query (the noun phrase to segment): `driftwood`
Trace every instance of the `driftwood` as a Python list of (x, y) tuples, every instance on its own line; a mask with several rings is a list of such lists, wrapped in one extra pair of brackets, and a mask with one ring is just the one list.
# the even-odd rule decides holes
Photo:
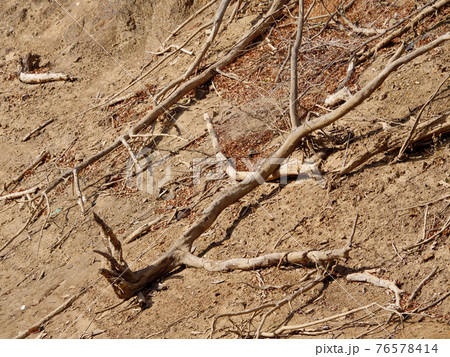
[[(121, 243), (109, 227), (95, 214), (95, 220), (102, 228), (108, 250), (105, 252), (97, 250), (108, 262), (108, 269), (101, 269), (100, 273), (109, 281), (118, 297), (124, 299), (131, 297), (137, 293), (148, 284), (161, 278), (181, 264), (215, 271), (233, 269), (253, 269), (257, 267), (264, 267), (283, 262), (298, 262), (311, 260), (304, 252), (290, 253), (286, 255), (281, 255), (274, 253), (252, 260), (242, 259), (218, 262), (210, 261), (193, 256), (190, 252), (193, 242), (211, 226), (223, 210), (243, 197), (261, 184), (261, 178), (265, 181), (279, 166), (281, 161), (285, 159), (295, 150), (302, 139), (316, 130), (320, 129), (336, 121), (367, 99), (384, 81), (390, 74), (402, 65), (425, 53), (450, 39), (450, 32), (443, 36), (387, 65), (377, 76), (345, 103), (331, 112), (302, 124), (289, 134), (286, 140), (267, 162), (256, 172), (245, 180), (222, 191), (201, 214), (199, 218), (176, 240), (167, 252), (145, 268), (138, 271), (131, 271), (123, 257)], [(330, 258), (336, 259), (345, 255), (345, 249), (328, 253)], [(316, 252), (320, 255), (325, 252)], [(139, 124), (134, 130), (139, 129)]]
[(29, 84), (39, 84), (56, 81), (72, 81), (75, 79), (71, 77), (70, 76), (63, 73), (27, 73), (21, 72), (19, 76), (19, 80), (24, 83)]

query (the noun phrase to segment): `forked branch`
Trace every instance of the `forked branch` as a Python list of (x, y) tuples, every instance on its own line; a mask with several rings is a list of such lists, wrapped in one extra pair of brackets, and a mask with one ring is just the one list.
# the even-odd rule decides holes
[[(278, 168), (281, 162), (285, 159), (295, 150), (302, 139), (314, 131), (330, 125), (359, 105), (373, 93), (384, 81), (390, 74), (402, 65), (427, 52), (450, 39), (450, 32), (426, 45), (392, 62), (362, 89), (346, 102), (338, 108), (329, 113), (307, 122), (293, 130), (281, 146), (261, 168), (243, 181), (224, 190), (214, 199), (195, 222), (177, 239), (169, 250), (149, 266), (139, 271), (131, 272), (126, 265), (122, 265), (119, 261), (111, 259), (113, 255), (103, 254), (111, 263), (114, 269), (110, 271), (103, 270), (102, 273), (112, 285), (117, 295), (122, 298), (127, 298), (133, 296), (148, 284), (163, 276), (181, 263), (184, 257), (187, 257), (193, 243), (198, 238), (212, 225), (223, 210), (243, 197), (261, 184), (261, 179), (265, 180)], [(115, 249), (119, 248), (121, 255), (121, 246), (113, 243)], [(316, 259), (320, 259), (321, 252), (317, 252)], [(109, 234), (104, 235), (114, 240), (114, 236)], [(95, 220), (101, 225), (101, 220)], [(197, 259), (195, 264), (199, 264)]]

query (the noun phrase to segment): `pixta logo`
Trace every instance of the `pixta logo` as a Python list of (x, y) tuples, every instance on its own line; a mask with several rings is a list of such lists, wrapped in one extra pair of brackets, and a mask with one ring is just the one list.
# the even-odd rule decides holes
[[(281, 185), (291, 182), (298, 184), (310, 179), (314, 179), (322, 188), (326, 187), (326, 183), (319, 170), (316, 162), (311, 158), (307, 159), (302, 162), (294, 158), (286, 160), (270, 158), (266, 159), (261, 159), (256, 162), (252, 162), (247, 159), (241, 159), (245, 166), (245, 171), (236, 171), (236, 158), (229, 158), (225, 160), (214, 158), (197, 158), (192, 160), (191, 170), (193, 186), (201, 184), (202, 179), (207, 181), (226, 180), (233, 184), (243, 180), (250, 180), (254, 179), (261, 185), (266, 182), (258, 171), (261, 166), (268, 163), (281, 166), (278, 170), (277, 179)], [(158, 197), (160, 191), (164, 185), (173, 179), (171, 167), (167, 162), (171, 155), (169, 154), (163, 155), (159, 151), (155, 151), (145, 148), (135, 156), (136, 161), (130, 158), (127, 163), (126, 174), (126, 185), (155, 196)]]

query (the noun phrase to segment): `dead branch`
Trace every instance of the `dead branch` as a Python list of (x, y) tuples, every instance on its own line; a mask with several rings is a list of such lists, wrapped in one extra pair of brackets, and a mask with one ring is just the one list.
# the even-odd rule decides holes
[(362, 62), (376, 53), (382, 48), (388, 44), (394, 39), (400, 36), (406, 32), (412, 29), (422, 20), (427, 17), (431, 15), (448, 4), (450, 0), (441, 0), (436, 3), (426, 7), (413, 18), (410, 21), (407, 25), (391, 33), (391, 34), (384, 38), (372, 48), (358, 55), (358, 63)]
[(78, 170), (74, 169), (73, 172), (73, 181), (75, 194), (77, 195), (78, 199), (77, 203), (80, 206), (81, 212), (84, 216), (85, 212), (84, 204), (86, 200), (85, 196), (82, 195), (82, 191), (81, 190), (78, 175)]
[(414, 248), (420, 247), (432, 241), (438, 237), (449, 227), (450, 227), (450, 215), (443, 225), (437, 232), (427, 239), (421, 241), (412, 245), (402, 248), (402, 251), (406, 251), (410, 250)]
[[(224, 317), (228, 317), (244, 315), (253, 313), (254, 314), (267, 308), (278, 306), (276, 302), (270, 302), (263, 304), (253, 308), (241, 311), (235, 312), (225, 313), (218, 315), (216, 315), (212, 321), (211, 325), (211, 329), (209, 337), (211, 339), (214, 333), (216, 324), (219, 319)], [(290, 299), (288, 298), (297, 293), (298, 291), (305, 292), (309, 290), (319, 283), (318, 279), (314, 279), (308, 284), (302, 288), (297, 289), (294, 293), (283, 299), (283, 305), (288, 302), (292, 300), (292, 298)], [(301, 283), (307, 280), (312, 276), (314, 272), (310, 272), (302, 277), (298, 283)], [(317, 278), (323, 278), (323, 275), (318, 275)], [(297, 296), (301, 293), (299, 293), (295, 296)]]
[(234, 20), (237, 14), (238, 13), (242, 3), (242, 0), (237, 0), (236, 3), (236, 4), (231, 14), (227, 23), (227, 26)]
[(20, 182), (27, 173), (35, 169), (39, 164), (46, 159), (49, 154), (45, 149), (36, 159), (34, 162), (27, 167), (17, 176), (9, 182), (4, 185), (4, 189), (6, 190), (12, 185), (14, 185)]
[(394, 282), (384, 279), (382, 279), (368, 273), (354, 273), (346, 276), (346, 280), (354, 282), (368, 282), (376, 286), (377, 286), (389, 289), (394, 292), (396, 301), (395, 304), (398, 307), (400, 307), (401, 295), (403, 292), (396, 286)]
[[(96, 162), (116, 149), (122, 144), (121, 137), (128, 139), (133, 135), (137, 134), (142, 130), (153, 123), (168, 108), (178, 101), (187, 93), (210, 80), (216, 73), (216, 69), (221, 69), (230, 63), (237, 57), (242, 54), (242, 51), (260, 35), (270, 25), (282, 14), (282, 8), (289, 0), (273, 0), (272, 5), (264, 16), (245, 34), (237, 42), (226, 55), (203, 71), (198, 75), (188, 80), (167, 98), (147, 114), (134, 126), (128, 132), (115, 140), (112, 144), (101, 151), (95, 154), (76, 166), (77, 170), (81, 170)], [(61, 175), (47, 186), (46, 193), (50, 192), (64, 180), (72, 174), (72, 168)]]
[(414, 208), (426, 206), (439, 202), (448, 198), (450, 198), (450, 194), (447, 194), (437, 199), (431, 201), (420, 203), (415, 205), (402, 208), (398, 209), (395, 210), (395, 212), (406, 210), (409, 210)]
[(363, 310), (369, 311), (369, 307), (370, 308), (374, 306), (382, 307), (376, 303), (372, 303), (343, 313), (338, 314), (322, 319), (311, 322), (298, 325), (288, 325), (282, 326), (273, 332), (262, 332), (261, 337), (273, 338), (281, 335), (286, 332), (291, 331), (296, 331), (301, 330), (305, 328), (321, 324), (338, 319)]
[(217, 0), (213, 0), (211, 1), (198, 10), (187, 19), (181, 24), (173, 31), (169, 34), (169, 36), (165, 39), (164, 43), (166, 43), (183, 28), (191, 21), (196, 17), (207, 9), (214, 4)]
[(291, 72), (290, 95), (290, 103), (289, 108), (291, 124), (291, 129), (293, 130), (300, 125), (300, 121), (298, 117), (298, 104), (297, 100), (298, 92), (298, 69), (297, 65), (299, 49), (301, 44), (303, 31), (304, 19), (304, 7), (303, 0), (299, 0), (299, 17), (298, 21), (296, 38), (293, 46), (291, 52)]
[(173, 49), (178, 50), (192, 56), (195, 54), (193, 52), (186, 49), (182, 47), (175, 45), (171, 45), (161, 50), (156, 52), (148, 51), (146, 52), (148, 53), (159, 56), (164, 54), (164, 53), (168, 52)]
[(91, 339), (96, 336), (104, 333), (108, 330), (104, 329), (102, 330), (96, 330), (88, 332), (84, 332), (80, 335), (80, 339)]
[(2, 196), (0, 196), (0, 201), (18, 198), (25, 196), (29, 194), (35, 193), (36, 191), (40, 189), (41, 185), (37, 185), (29, 189), (17, 192), (12, 193)]
[(39, 213), (39, 209), (44, 200), (44, 196), (41, 196), (41, 197), (38, 203), (33, 210), (32, 214), (31, 214), (29, 219), (27, 221), (17, 233), (13, 236), (0, 248), (0, 252), (1, 252), (13, 242), (29, 225)]
[(339, 260), (345, 260), (349, 258), (349, 253), (351, 249), (351, 240), (344, 248), (324, 251), (296, 251), (271, 253), (253, 258), (237, 258), (226, 260), (213, 260), (198, 257), (188, 252), (180, 251), (176, 253), (179, 264), (194, 268), (201, 268), (213, 272), (227, 272), (235, 270), (253, 270), (272, 266), (289, 265), (299, 265), (312, 266), (315, 264), (322, 264)]
[(22, 139), (23, 142), (27, 141), (33, 134), (39, 131), (48, 125), (52, 123), (55, 119), (56, 118), (52, 118), (46, 121), (42, 124), (38, 126), (38, 127), (34, 129)]
[(417, 308), (414, 310), (412, 311), (415, 313), (419, 313), (425, 311), (430, 308), (445, 300), (449, 295), (450, 297), (450, 292), (447, 292), (439, 298), (433, 302), (432, 302), (424, 307)]
[(19, 76), (19, 80), (24, 83), (29, 84), (39, 84), (51, 82), (56, 81), (71, 81), (75, 80), (74, 78), (67, 75), (63, 73), (27, 73), (21, 72)]
[(429, 281), (437, 271), (438, 269), (437, 265), (432, 271), (432, 272), (425, 277), (419, 284), (408, 299), (404, 308), (405, 309), (407, 309), (410, 305), (414, 299), (425, 283)]
[(23, 331), (13, 338), (16, 339), (24, 339), (32, 333), (40, 331), (41, 327), (47, 322), (60, 313), (65, 310), (72, 305), (74, 301), (78, 299), (81, 295), (88, 290), (84, 287), (81, 291), (74, 295), (56, 309), (43, 318), (38, 322), (27, 329), (27, 330)]
[(121, 136), (121, 141), (124, 146), (127, 150), (133, 162), (136, 167), (136, 171), (138, 169), (142, 172), (143, 170), (140, 164), (130, 146), (125, 138), (125, 137)]
[(159, 92), (155, 96), (155, 101), (158, 102), (167, 92), (181, 83), (187, 80), (189, 77), (199, 65), (203, 58), (215, 39), (223, 19), (226, 10), (231, 0), (222, 0), (214, 18), (213, 27), (209, 36), (206, 42), (200, 52), (195, 59), (191, 65), (182, 76), (171, 82)]
[[(104, 102), (100, 105), (104, 105), (113, 106), (121, 102), (123, 102), (136, 96), (136, 93), (130, 93), (128, 94), (118, 98), (115, 98), (117, 96), (115, 96)], [(114, 97), (115, 99), (113, 99)]]
[(365, 36), (372, 36), (381, 34), (385, 33), (385, 30), (381, 30), (374, 28), (364, 28), (358, 27), (351, 22), (342, 12), (339, 12), (339, 15), (345, 24), (350, 28), (352, 33)]
[[(290, 133), (286, 140), (267, 162), (257, 171), (243, 181), (224, 190), (214, 199), (195, 222), (176, 240), (168, 251), (147, 267), (135, 272), (130, 271), (124, 260), (117, 261), (112, 255), (122, 255), (122, 249), (120, 243), (113, 234), (115, 252), (111, 249), (113, 254), (100, 252), (110, 263), (110, 270), (103, 269), (99, 272), (109, 281), (118, 297), (123, 299), (134, 295), (149, 283), (165, 275), (180, 263), (180, 258), (184, 258), (194, 265), (200, 266), (207, 265), (213, 268), (217, 265), (188, 254), (194, 241), (212, 225), (223, 210), (256, 188), (279, 167), (281, 161), (288, 157), (296, 148), (302, 139), (314, 131), (322, 128), (336, 121), (360, 104), (374, 92), (392, 72), (402, 65), (438, 46), (450, 38), (450, 32), (443, 36), (387, 65), (377, 76), (345, 103), (331, 112), (303, 124)], [(329, 258), (320, 256), (326, 252), (309, 252), (315, 257), (310, 257), (311, 261)], [(264, 260), (251, 261), (253, 265), (266, 264)], [(334, 259), (345, 256), (345, 247)], [(136, 126), (133, 130), (139, 130), (141, 126), (146, 124), (147, 120)], [(238, 266), (245, 266), (244, 262), (237, 261)], [(273, 258), (273, 255), (267, 255), (265, 259)], [(223, 264), (218, 263), (219, 267), (223, 268)], [(297, 255), (296, 259), (304, 259)]]
[(161, 221), (164, 217), (165, 216), (160, 216), (144, 224), (138, 228), (126, 237), (124, 241), (125, 244), (128, 244), (134, 241), (141, 236), (149, 231), (150, 231), (153, 226)]
[[(348, 174), (363, 164), (376, 155), (384, 152), (384, 153), (388, 154), (399, 149), (405, 140), (405, 136), (394, 136), (389, 133), (383, 133), (373, 145), (351, 162), (347, 164), (344, 168), (336, 173), (337, 177)], [(410, 139), (410, 143), (424, 142), (434, 137), (450, 132), (450, 111), (437, 118), (429, 121), (418, 126), (415, 136)]]
[(413, 125), (408, 135), (400, 149), (396, 160), (400, 160), (412, 137), (420, 119), (425, 108), (426, 107), (431, 103), (436, 96), (443, 85), (450, 77), (450, 76), (447, 76), (440, 84), (436, 90), (430, 97), (427, 101), (421, 108)]

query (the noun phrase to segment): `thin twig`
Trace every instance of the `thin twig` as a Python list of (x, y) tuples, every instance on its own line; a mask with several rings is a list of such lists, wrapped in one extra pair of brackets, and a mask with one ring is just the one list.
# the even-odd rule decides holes
[(405, 306), (404, 309), (408, 308), (414, 299), (417, 294), (425, 283), (429, 281), (437, 271), (438, 269), (438, 267), (436, 266), (429, 275), (426, 276), (419, 284), (411, 295), (407, 301)]
[(28, 226), (32, 221), (36, 215), (40, 206), (43, 202), (44, 200), (44, 196), (41, 196), (41, 198), (36, 206), (33, 211), (29, 219), (28, 220), (18, 232), (12, 237), (0, 248), (0, 252), (1, 252), (15, 240)]
[(7, 190), (9, 186), (13, 185), (21, 181), (24, 176), (30, 171), (37, 167), (41, 162), (45, 160), (45, 159), (48, 155), (48, 153), (45, 149), (37, 158), (33, 163), (26, 168), (17, 176), (9, 182), (4, 185), (4, 189)]
[(28, 134), (22, 139), (23, 142), (27, 141), (33, 134), (39, 131), (48, 125), (52, 123), (55, 119), (56, 118), (52, 118), (46, 121), (42, 124), (37, 127)]
[(425, 103), (421, 108), (411, 129), (400, 150), (397, 156), (396, 160), (401, 160), (402, 156), (408, 145), (413, 135), (416, 128), (425, 108), (431, 103), (438, 93), (441, 88), (444, 84), (450, 77), (450, 75), (449, 75), (441, 82), (436, 90)]
[(82, 287), (81, 291), (74, 295), (64, 303), (61, 305), (59, 307), (43, 318), (38, 322), (27, 329), (27, 330), (23, 331), (17, 335), (14, 339), (24, 339), (30, 335), (30, 334), (40, 330), (41, 326), (43, 325), (55, 316), (63, 311), (72, 305), (74, 301), (80, 297), (83, 293), (87, 291), (87, 289)]
[(82, 215), (86, 215), (85, 214), (84, 202), (86, 201), (86, 198), (82, 195), (82, 191), (81, 190), (78, 175), (78, 170), (75, 168), (73, 171), (73, 178), (74, 190), (78, 198), (77, 203), (79, 204), (81, 211)]

